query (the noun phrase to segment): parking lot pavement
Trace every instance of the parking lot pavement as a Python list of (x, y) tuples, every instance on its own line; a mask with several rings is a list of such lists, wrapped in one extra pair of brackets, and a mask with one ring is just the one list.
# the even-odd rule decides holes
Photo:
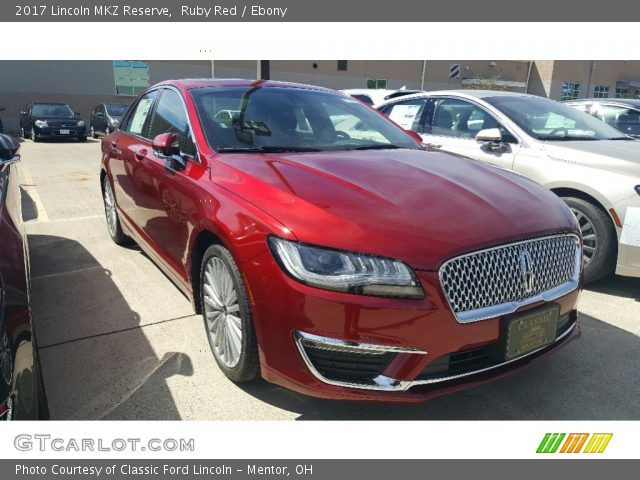
[(581, 300), (582, 337), (557, 353), (523, 371), (491, 383), (420, 405), (368, 405), (312, 399), (262, 381), (240, 387), (226, 380), (217, 367), (210, 352), (200, 317), (194, 315), (189, 302), (137, 247), (121, 248), (112, 243), (105, 228), (99, 184), (100, 142), (90, 140), (86, 143), (36, 143), (26, 140), (22, 145), (23, 204), (31, 254), (32, 290), (32, 310), (51, 413), (53, 419), (260, 419), (264, 420), (289, 419), (558, 419), (640, 419), (640, 374), (640, 279), (611, 278), (596, 284), (583, 293)]

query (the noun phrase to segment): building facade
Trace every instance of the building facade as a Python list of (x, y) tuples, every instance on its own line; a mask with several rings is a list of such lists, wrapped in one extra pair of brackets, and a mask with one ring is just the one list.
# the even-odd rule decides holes
[[(486, 88), (525, 92), (558, 100), (592, 97), (640, 97), (640, 61), (590, 61), (448, 60), (272, 60), (267, 67), (270, 79), (319, 85), (336, 89), (359, 88), (401, 88), (430, 90), (472, 88)], [(67, 102), (87, 121), (93, 108), (100, 103), (129, 103), (143, 89), (160, 81), (172, 78), (254, 78), (261, 77), (261, 63), (257, 61), (213, 61), (209, 60), (175, 61), (135, 60), (95, 61), (0, 61), (0, 106), (7, 108), (1, 114), (6, 131), (17, 132), (19, 128), (19, 114), (25, 104), (32, 102)]]

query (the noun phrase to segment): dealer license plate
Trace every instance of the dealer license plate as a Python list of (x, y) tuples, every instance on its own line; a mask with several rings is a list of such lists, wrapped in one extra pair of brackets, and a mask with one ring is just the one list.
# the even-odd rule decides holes
[(526, 313), (513, 317), (508, 326), (505, 356), (506, 360), (511, 360), (519, 357), (550, 344), (555, 340), (557, 327), (559, 318), (560, 306), (556, 304), (544, 309)]
[(66, 129), (62, 129), (58, 132), (63, 135), (68, 134), (66, 135), (70, 134), (70, 130)]

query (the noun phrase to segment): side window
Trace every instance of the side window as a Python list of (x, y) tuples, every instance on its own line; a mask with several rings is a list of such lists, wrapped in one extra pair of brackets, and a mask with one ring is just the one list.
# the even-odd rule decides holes
[(595, 117), (626, 134), (633, 135), (640, 135), (640, 112), (635, 110), (624, 107), (608, 105), (599, 105), (597, 109), (593, 109), (591, 113)]
[(437, 103), (431, 124), (431, 134), (436, 135), (467, 139), (474, 139), (478, 132), (485, 129), (496, 128), (500, 128), (503, 136), (504, 140), (510, 143), (516, 143), (515, 139), (507, 130), (503, 128), (493, 116), (483, 109), (467, 101), (456, 99), (441, 99)]
[(147, 138), (146, 131), (149, 129), (147, 128), (149, 115), (154, 101), (157, 94), (157, 89), (146, 94), (140, 99), (132, 112), (130, 112), (121, 129), (124, 131)]
[(189, 131), (189, 124), (185, 110), (184, 103), (179, 93), (171, 89), (165, 89), (159, 100), (157, 107), (151, 121), (149, 132), (150, 139), (164, 133), (176, 133), (181, 152), (188, 155), (195, 156), (196, 151), (195, 146)]
[(384, 113), (392, 120), (403, 128), (408, 130), (412, 130), (419, 133), (423, 133), (421, 126), (421, 120), (427, 101), (426, 99), (414, 99), (393, 104), (392, 106), (386, 109)]

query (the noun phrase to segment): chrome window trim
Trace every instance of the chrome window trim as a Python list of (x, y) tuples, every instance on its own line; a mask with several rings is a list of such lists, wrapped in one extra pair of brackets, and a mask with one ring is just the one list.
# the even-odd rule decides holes
[(479, 254), (530, 243), (564, 237), (573, 237), (576, 241), (578, 245), (575, 255), (573, 276), (569, 281), (551, 289), (523, 299), (483, 308), (462, 312), (455, 313), (447, 294), (443, 291), (444, 296), (450, 309), (458, 323), (465, 324), (480, 321), (513, 313), (521, 307), (542, 301), (549, 302), (561, 297), (577, 289), (579, 285), (582, 261), (582, 249), (580, 239), (576, 234), (562, 234), (539, 237), (535, 237), (527, 240), (505, 244), (498, 246), (479, 250), (454, 257), (448, 260), (441, 265), (438, 271), (438, 275), (441, 286), (443, 282), (443, 269), (451, 262)]
[[(325, 378), (315, 369), (307, 355), (301, 342), (304, 337), (311, 335), (301, 332), (295, 332), (294, 336), (296, 344), (305, 363), (314, 377), (326, 384), (340, 387), (367, 390), (393, 392), (401, 392), (406, 391), (416, 386), (433, 384), (456, 380), (470, 376), (487, 372), (510, 364), (521, 360), (538, 353), (553, 346), (571, 334), (578, 324), (576, 321), (550, 344), (544, 346), (513, 359), (488, 367), (482, 369), (451, 376), (444, 377), (425, 380), (400, 380), (381, 375), (373, 379), (376, 385), (370, 385), (347, 382), (336, 381)], [(334, 339), (330, 339), (325, 337), (310, 336), (313, 337), (331, 341), (330, 344), (335, 342), (342, 343), (350, 343)], [(424, 351), (409, 349), (403, 353), (414, 353), (427, 354)], [(385, 349), (388, 347), (376, 346), (374, 350)], [(363, 345), (372, 346), (367, 344), (355, 344), (358, 345)], [(395, 351), (396, 347), (389, 347)]]

